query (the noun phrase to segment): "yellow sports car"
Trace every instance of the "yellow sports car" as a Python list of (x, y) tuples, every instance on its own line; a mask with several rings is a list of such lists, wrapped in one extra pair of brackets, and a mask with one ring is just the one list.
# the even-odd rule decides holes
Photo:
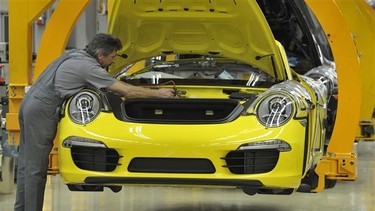
[(109, 71), (117, 78), (131, 84), (153, 88), (167, 87), (175, 89), (176, 98), (166, 99), (126, 99), (105, 90), (84, 89), (65, 103), (64, 113), (59, 125), (59, 150), (60, 174), (70, 190), (101, 191), (106, 186), (117, 192), (125, 184), (223, 186), (238, 188), (251, 195), (258, 193), (277, 194), (290, 194), (299, 188), (303, 179), (314, 167), (324, 153), (328, 94), (334, 85), (334, 67), (327, 65), (312, 68), (308, 75), (300, 75), (291, 68), (283, 45), (276, 41), (262, 9), (255, 0), (225, 1), (214, 0), (206, 1), (161, 1), (157, 0), (139, 1), (115, 1), (108, 29), (110, 33), (120, 38), (124, 46), (119, 53), (124, 58), (119, 58)]

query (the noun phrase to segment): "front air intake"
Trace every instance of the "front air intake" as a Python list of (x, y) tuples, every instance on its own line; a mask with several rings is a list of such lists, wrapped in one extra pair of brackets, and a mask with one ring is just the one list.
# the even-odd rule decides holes
[(116, 150), (108, 148), (83, 147), (72, 147), (71, 152), (72, 158), (76, 166), (81, 169), (95, 171), (105, 172), (109, 172), (114, 171), (117, 166), (120, 165), (118, 162), (121, 157)]
[(211, 161), (207, 159), (193, 158), (133, 158), (128, 167), (128, 172), (137, 172), (160, 173), (179, 173), (200, 174), (211, 174), (216, 172), (215, 168)]
[(231, 173), (236, 174), (254, 174), (270, 172), (276, 165), (278, 161), (279, 155), (279, 151), (275, 149), (264, 149), (260, 150), (238, 150), (229, 152), (224, 159), (227, 165), (223, 166), (229, 169)]

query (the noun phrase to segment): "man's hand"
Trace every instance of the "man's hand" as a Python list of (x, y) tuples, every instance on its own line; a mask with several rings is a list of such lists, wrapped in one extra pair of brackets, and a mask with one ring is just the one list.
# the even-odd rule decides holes
[(153, 97), (166, 98), (170, 98), (175, 96), (175, 92), (174, 89), (165, 89), (167, 88), (157, 89), (146, 88), (139, 86), (134, 86), (130, 84), (125, 83), (121, 81), (117, 81), (112, 85), (106, 88), (109, 90), (115, 92), (129, 99), (132, 98), (146, 98)]
[(170, 98), (175, 96), (175, 90), (173, 89), (163, 89), (165, 88), (157, 90), (159, 93), (160, 94), (156, 97), (166, 98)]

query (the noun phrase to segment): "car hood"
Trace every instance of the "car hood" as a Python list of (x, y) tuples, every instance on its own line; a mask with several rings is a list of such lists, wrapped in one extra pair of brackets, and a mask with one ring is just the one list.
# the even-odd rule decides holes
[(107, 32), (121, 39), (123, 47), (118, 53), (126, 56), (118, 58), (109, 70), (110, 74), (115, 74), (131, 63), (149, 57), (168, 54), (195, 54), (228, 57), (252, 64), (262, 69), (279, 80), (286, 79), (281, 56), (270, 28), (263, 14), (255, 0), (235, 0), (231, 1), (215, 0), (206, 1), (188, 0), (171, 0), (167, 1), (153, 0), (142, 1), (126, 0), (114, 1)]

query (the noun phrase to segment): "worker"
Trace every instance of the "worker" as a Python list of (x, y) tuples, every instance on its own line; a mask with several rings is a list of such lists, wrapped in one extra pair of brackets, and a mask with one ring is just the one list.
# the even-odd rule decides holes
[(122, 47), (121, 41), (117, 38), (107, 34), (100, 33), (96, 35), (84, 50), (72, 50), (64, 54), (49, 65), (42, 73), (26, 94), (21, 104), (19, 112), (20, 138), (18, 161), (16, 198), (14, 210), (19, 211), (23, 210), (34, 211), (42, 211), (47, 173), (49, 161), (49, 154), (52, 148), (59, 120), (59, 111), (62, 103), (67, 99), (84, 88), (90, 86), (100, 89), (104, 88), (117, 93), (127, 98), (142, 97), (153, 97), (168, 98), (173, 96), (173, 89), (152, 89), (130, 85), (111, 77), (106, 70), (115, 60), (117, 53)]

